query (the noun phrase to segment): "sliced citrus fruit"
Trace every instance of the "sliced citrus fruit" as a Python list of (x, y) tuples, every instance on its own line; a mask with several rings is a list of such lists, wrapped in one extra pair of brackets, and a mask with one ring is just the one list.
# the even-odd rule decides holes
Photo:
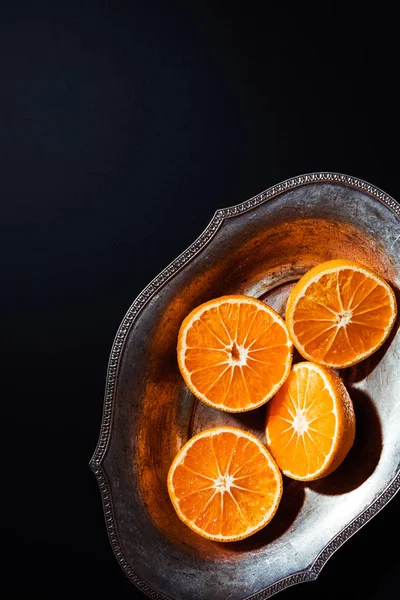
[(287, 380), (268, 405), (266, 431), (267, 445), (273, 457), (284, 474), (296, 480), (307, 481), (318, 479), (331, 473), (339, 466), (352, 446), (355, 435), (355, 417), (352, 402), (342, 381), (334, 372), (323, 366), (309, 362), (302, 362), (294, 365)]
[(168, 473), (168, 489), (171, 500), (179, 518), (194, 531), (202, 536), (215, 541), (228, 542), (246, 538), (266, 525), (274, 516), (282, 496), (282, 477), (277, 465), (264, 445), (253, 435), (233, 427), (219, 427), (206, 430), (193, 437), (184, 445), (175, 458)]
[(286, 322), (290, 336), (294, 344), (304, 358), (334, 368), (342, 368), (351, 366), (366, 358), (378, 349), (387, 338), (395, 322), (397, 311), (394, 292), (387, 282), (364, 266), (348, 260), (339, 259), (322, 263), (308, 271), (297, 283), (290, 293), (286, 311)]
[(210, 406), (229, 412), (242, 412), (256, 408), (268, 401), (284, 382), (290, 371), (293, 347), (283, 320), (274, 310), (264, 303), (251, 297), (235, 295), (218, 298), (205, 303), (194, 309), (182, 323), (178, 337), (178, 363), (185, 382), (196, 396)]

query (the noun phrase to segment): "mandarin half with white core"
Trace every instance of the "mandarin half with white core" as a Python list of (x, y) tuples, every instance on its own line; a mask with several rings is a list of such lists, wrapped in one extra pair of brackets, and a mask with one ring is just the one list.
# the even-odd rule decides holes
[(233, 427), (218, 427), (201, 432), (190, 439), (179, 451), (170, 468), (168, 475), (168, 489), (171, 500), (179, 518), (189, 527), (201, 536), (215, 541), (228, 542), (243, 539), (258, 531), (270, 522), (276, 512), (282, 496), (282, 476), (274, 460), (265, 446), (260, 440), (251, 434)]
[(342, 462), (352, 446), (355, 438), (355, 416), (352, 402), (342, 381), (334, 372), (323, 366), (308, 361), (294, 365), (287, 380), (268, 405), (266, 428), (267, 446), (282, 472), (289, 477), (301, 481), (309, 481), (321, 478), (333, 472)]
[(284, 320), (270, 307), (261, 301), (251, 297), (239, 295), (232, 295), (218, 298), (205, 303), (194, 309), (184, 320), (179, 331), (177, 352), (179, 368), (187, 385), (194, 395), (205, 403), (217, 409), (229, 412), (242, 412), (257, 408), (269, 400), (278, 390), (290, 372), (293, 348)]
[(322, 263), (311, 269), (296, 283), (289, 296), (286, 311), (286, 324), (291, 338), (295, 346), (304, 358), (332, 368), (343, 368), (355, 365), (375, 352), (386, 340), (395, 323), (397, 312), (396, 300), (394, 292), (388, 283), (381, 277), (364, 266), (349, 260), (339, 259)]

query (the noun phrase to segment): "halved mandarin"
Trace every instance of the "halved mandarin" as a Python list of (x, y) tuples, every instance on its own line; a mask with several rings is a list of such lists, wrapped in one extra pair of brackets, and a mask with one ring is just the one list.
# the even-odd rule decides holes
[(339, 259), (322, 263), (308, 271), (297, 283), (290, 293), (286, 311), (286, 322), (290, 336), (295, 346), (304, 358), (332, 368), (342, 368), (351, 366), (368, 357), (380, 347), (387, 338), (396, 320), (397, 311), (395, 294), (389, 284), (382, 278), (364, 266), (349, 260)]
[(233, 427), (218, 427), (201, 432), (189, 440), (181, 449), (173, 461), (168, 474), (168, 489), (171, 500), (179, 518), (194, 531), (205, 538), (222, 542), (229, 542), (244, 539), (262, 528), (270, 522), (276, 512), (282, 496), (282, 476), (275, 462), (262, 442), (251, 434)]
[(205, 303), (194, 309), (183, 321), (178, 336), (178, 364), (183, 377), (190, 390), (201, 400), (212, 407), (229, 412), (242, 412), (257, 408), (266, 402), (275, 394), (290, 372), (293, 348), (284, 321), (274, 310), (264, 303), (254, 298), (240, 295), (232, 295), (218, 298)]
[(308, 481), (318, 479), (332, 473), (342, 462), (353, 444), (355, 435), (355, 416), (352, 402), (342, 381), (333, 371), (320, 365), (309, 362), (304, 362), (294, 365), (287, 380), (268, 405), (266, 428), (267, 446), (282, 472), (290, 478), (302, 481)]

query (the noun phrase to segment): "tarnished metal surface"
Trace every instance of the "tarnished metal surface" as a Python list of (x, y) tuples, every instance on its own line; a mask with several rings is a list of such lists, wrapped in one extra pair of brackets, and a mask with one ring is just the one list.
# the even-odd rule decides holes
[(282, 313), (291, 286), (308, 268), (331, 258), (350, 258), (364, 263), (383, 276), (397, 291), (400, 284), (400, 209), (385, 193), (353, 177), (321, 172), (291, 179), (234, 208), (219, 210), (204, 233), (187, 251), (159, 275), (134, 302), (120, 327), (111, 352), (101, 434), (91, 465), (100, 485), (111, 543), (122, 568), (134, 583), (153, 598), (184, 600), (265, 599), (291, 584), (314, 579), (333, 552), (391, 499), (400, 486), (400, 436), (397, 425), (400, 421), (399, 342), (398, 322), (385, 346), (367, 360), (341, 373), (353, 400), (357, 419), (356, 444), (338, 470), (323, 480), (307, 484), (285, 480), (283, 499), (276, 515), (266, 528), (242, 542), (221, 545), (198, 537), (178, 519), (169, 500), (166, 484), (167, 470), (180, 447), (192, 434), (215, 424), (229, 423), (249, 430), (264, 439), (265, 407), (248, 413), (229, 415), (199, 404), (185, 386), (176, 362), (176, 346), (179, 324), (194, 306), (223, 294), (240, 293), (262, 298)]

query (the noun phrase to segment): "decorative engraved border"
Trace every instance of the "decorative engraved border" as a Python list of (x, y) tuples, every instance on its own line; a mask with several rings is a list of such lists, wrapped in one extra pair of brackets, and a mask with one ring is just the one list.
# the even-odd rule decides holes
[[(217, 210), (209, 224), (200, 236), (156, 277), (150, 283), (136, 298), (124, 317), (114, 340), (109, 360), (106, 383), (102, 421), (98, 443), (90, 462), (90, 466), (97, 480), (100, 489), (108, 534), (112, 548), (120, 565), (130, 580), (144, 593), (154, 600), (172, 600), (150, 588), (130, 566), (124, 556), (119, 543), (109, 487), (106, 477), (101, 465), (107, 451), (111, 433), (115, 390), (120, 358), (127, 335), (134, 321), (148, 301), (184, 266), (205, 247), (215, 235), (225, 219), (234, 217), (244, 213), (284, 192), (309, 184), (322, 183), (335, 183), (347, 185), (368, 194), (387, 206), (400, 218), (400, 206), (394, 199), (378, 188), (360, 179), (351, 176), (329, 172), (319, 172), (294, 177), (276, 185), (240, 204), (227, 208)], [(394, 496), (400, 488), (400, 470), (389, 485), (375, 501), (329, 542), (307, 570), (293, 574), (271, 585), (264, 590), (248, 598), (247, 600), (265, 600), (284, 589), (299, 583), (316, 579), (324, 566), (337, 549), (381, 510)]]

